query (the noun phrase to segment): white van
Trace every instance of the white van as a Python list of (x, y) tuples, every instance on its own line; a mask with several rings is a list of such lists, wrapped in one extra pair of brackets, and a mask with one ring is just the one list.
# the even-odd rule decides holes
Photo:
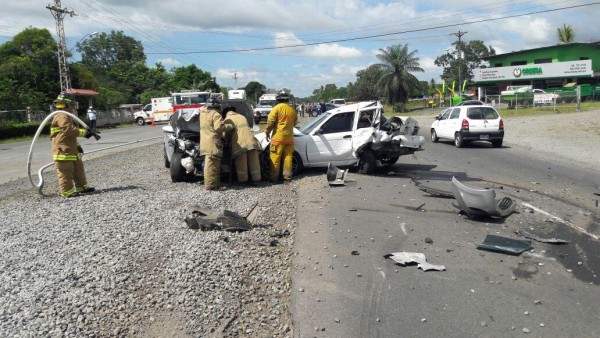
[(332, 99), (329, 103), (333, 104), (334, 105), (337, 107), (344, 106), (346, 103), (345, 99)]

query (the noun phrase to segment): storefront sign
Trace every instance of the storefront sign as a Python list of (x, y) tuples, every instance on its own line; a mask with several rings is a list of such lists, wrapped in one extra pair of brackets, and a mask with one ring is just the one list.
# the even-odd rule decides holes
[(577, 61), (573, 61), (553, 63), (542, 64), (487, 68), (480, 68), (474, 69), (474, 82), (504, 81), (517, 79), (521, 80), (554, 78), (567, 77), (580, 77), (593, 75), (592, 64), (592, 60), (581, 60)]

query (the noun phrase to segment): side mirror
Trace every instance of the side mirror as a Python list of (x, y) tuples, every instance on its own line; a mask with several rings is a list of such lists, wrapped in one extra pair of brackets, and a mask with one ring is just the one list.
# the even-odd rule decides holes
[(439, 115), (434, 118), (436, 120), (440, 120), (441, 116)]

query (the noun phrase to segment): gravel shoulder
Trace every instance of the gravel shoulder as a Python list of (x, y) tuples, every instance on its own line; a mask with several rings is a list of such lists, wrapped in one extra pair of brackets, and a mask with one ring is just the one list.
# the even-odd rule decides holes
[[(199, 183), (171, 183), (168, 170), (163, 167), (161, 143), (84, 162), (89, 182), (98, 189), (97, 193), (66, 200), (56, 197), (57, 187), (54, 171), (46, 174), (45, 192), (50, 197), (38, 196), (25, 179), (1, 185), (0, 210), (3, 216), (0, 225), (0, 336), (130, 336), (134, 337), (171, 336), (290, 336), (292, 331), (289, 303), (291, 262), (297, 198), (295, 185), (269, 185), (247, 188), (234, 187), (224, 192), (205, 191)], [(217, 231), (202, 232), (188, 229), (183, 220), (190, 204), (212, 209), (226, 208), (245, 216), (256, 202), (260, 211), (255, 228), (248, 232), (232, 233)], [(288, 230), (291, 235), (279, 238), (273, 237), (274, 232)]]

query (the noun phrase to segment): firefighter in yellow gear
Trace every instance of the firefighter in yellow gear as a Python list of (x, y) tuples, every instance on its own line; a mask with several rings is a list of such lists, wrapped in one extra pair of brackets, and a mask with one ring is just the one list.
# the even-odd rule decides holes
[(204, 185), (206, 190), (215, 190), (220, 188), (221, 163), (221, 159), (223, 155), (223, 148), (222, 133), (230, 130), (234, 127), (228, 124), (224, 124), (220, 110), (221, 106), (221, 102), (217, 99), (213, 97), (208, 100), (205, 106), (200, 110), (200, 156), (204, 156)]
[(243, 184), (248, 182), (249, 175), (252, 183), (261, 181), (261, 171), (259, 159), (259, 153), (261, 148), (250, 127), (246, 117), (237, 113), (233, 107), (225, 109), (226, 116), (225, 123), (233, 126), (231, 138), (232, 156), (234, 160), (238, 182)]
[(271, 111), (268, 116), (265, 132), (267, 140), (271, 139), (270, 150), (270, 169), (271, 181), (276, 182), (279, 178), (279, 174), (281, 170), (281, 163), (283, 160), (283, 175), (284, 181), (291, 181), (292, 177), (292, 170), (294, 143), (293, 130), (298, 120), (297, 114), (293, 107), (289, 104), (289, 95), (283, 91), (275, 97), (278, 103)]
[[(51, 124), (51, 141), (54, 164), (56, 169), (60, 191), (60, 197), (67, 198), (77, 196), (80, 194), (96, 191), (94, 187), (88, 187), (83, 163), (81, 159), (83, 154), (83, 150), (77, 141), (77, 137), (89, 137), (94, 136), (92, 132), (86, 129), (78, 128), (71, 117), (64, 113), (58, 113), (53, 118)], [(57, 110), (63, 110), (73, 114), (77, 115), (74, 98), (69, 94), (63, 93), (54, 101), (54, 105)]]

